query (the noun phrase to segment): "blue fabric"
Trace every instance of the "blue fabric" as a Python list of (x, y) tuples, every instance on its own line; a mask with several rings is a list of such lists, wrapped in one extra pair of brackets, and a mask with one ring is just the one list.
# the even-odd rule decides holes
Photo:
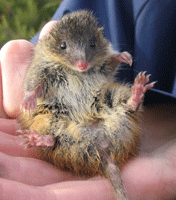
[[(150, 80), (153, 81), (157, 80), (158, 82), (155, 86), (154, 91), (159, 92), (172, 97), (176, 98), (176, 0), (125, 0), (121, 1), (117, 0), (64, 0), (54, 15), (52, 20), (58, 20), (65, 14), (80, 9), (88, 9), (92, 11), (98, 19), (100, 25), (105, 27), (104, 32), (108, 39), (112, 42), (114, 49), (121, 51), (127, 51), (131, 53), (134, 59), (133, 67), (124, 66), (124, 69), (119, 71), (118, 79), (131, 82), (139, 71), (147, 71), (147, 74), (152, 74)], [(35, 36), (31, 41), (35, 44), (38, 36)]]

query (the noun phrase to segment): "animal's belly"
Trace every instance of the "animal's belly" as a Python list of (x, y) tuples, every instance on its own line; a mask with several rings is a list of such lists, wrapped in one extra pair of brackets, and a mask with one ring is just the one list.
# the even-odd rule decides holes
[[(114, 162), (116, 164), (122, 167), (125, 162), (131, 157), (137, 153), (138, 149), (139, 136), (137, 127), (132, 123), (131, 127), (127, 127), (122, 129), (122, 127), (111, 128), (111, 126), (107, 126), (105, 121), (97, 120), (94, 121), (90, 120), (89, 123), (77, 123), (73, 121), (70, 121), (68, 126), (57, 134), (57, 132), (55, 136), (57, 140), (57, 144), (54, 149), (43, 150), (41, 149), (39, 150), (42, 155), (41, 157), (48, 161), (52, 163), (60, 169), (70, 171), (75, 174), (80, 175), (89, 176), (93, 176), (97, 174), (102, 174), (102, 153), (103, 151), (100, 143), (104, 142), (108, 144), (108, 155)], [(123, 138), (124, 133), (125, 131), (125, 137)], [(113, 118), (114, 123), (115, 125), (115, 121)]]

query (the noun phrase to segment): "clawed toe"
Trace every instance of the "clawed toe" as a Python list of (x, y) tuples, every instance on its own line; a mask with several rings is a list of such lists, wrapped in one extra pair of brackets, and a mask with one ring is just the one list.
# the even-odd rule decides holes
[(136, 111), (139, 106), (142, 102), (144, 95), (145, 94), (147, 90), (152, 88), (156, 82), (152, 82), (152, 83), (146, 85), (146, 83), (148, 83), (150, 75), (151, 76), (150, 74), (146, 76), (146, 71), (142, 72), (140, 72), (135, 79), (134, 84), (132, 87), (132, 92), (131, 96), (127, 102), (128, 107), (129, 107), (134, 111)]
[(28, 130), (20, 130), (16, 131), (16, 134), (21, 134), (17, 136), (23, 139), (23, 140), (21, 144), (22, 145), (26, 148), (35, 147), (53, 147), (54, 145), (54, 137), (50, 135), (40, 135), (37, 131), (33, 130), (32, 131)]
[(129, 64), (131, 67), (133, 60), (132, 62), (132, 57), (130, 53), (129, 55), (129, 53), (125, 51), (125, 52), (120, 53), (118, 56), (119, 63), (120, 62), (121, 62)]
[(33, 90), (32, 92), (27, 92), (22, 102), (21, 101), (20, 109), (24, 114), (28, 114), (29, 115), (32, 111), (33, 113), (33, 111), (37, 106), (37, 101), (36, 94)]

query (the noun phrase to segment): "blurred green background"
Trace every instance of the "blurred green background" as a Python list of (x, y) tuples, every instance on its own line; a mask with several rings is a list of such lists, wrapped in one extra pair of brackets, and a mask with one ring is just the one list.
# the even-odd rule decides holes
[(51, 18), (60, 4), (62, 0), (0, 0), (0, 48), (8, 41), (14, 39), (25, 39), (29, 40), (48, 22)]

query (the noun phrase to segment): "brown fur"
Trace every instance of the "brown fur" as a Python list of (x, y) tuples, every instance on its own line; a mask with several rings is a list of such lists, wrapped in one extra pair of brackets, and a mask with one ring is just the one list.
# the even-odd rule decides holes
[[(131, 89), (129, 85), (125, 84), (114, 83), (114, 75), (116, 71), (116, 67), (109, 61), (113, 55), (117, 53), (111, 48), (111, 44), (105, 39), (102, 33), (102, 28), (98, 27), (97, 21), (90, 12), (84, 11), (79, 11), (72, 14), (67, 15), (62, 18), (53, 29), (49, 35), (39, 41), (35, 49), (35, 55), (27, 74), (25, 84), (25, 91), (32, 91), (38, 90), (38, 102), (37, 109), (30, 115), (21, 115), (20, 120), (24, 129), (35, 130), (40, 134), (46, 135), (48, 134), (54, 136), (56, 145), (52, 148), (44, 149), (39, 148), (41, 158), (52, 163), (60, 169), (68, 171), (78, 175), (89, 176), (93, 176), (99, 174), (111, 177), (106, 171), (111, 168), (106, 166), (109, 158), (119, 169), (133, 156), (137, 153), (139, 140), (139, 130), (137, 121), (138, 117), (138, 112), (133, 112), (126, 104), (131, 94)], [(86, 72), (80, 72), (74, 68), (74, 60), (86, 59), (91, 66)], [(108, 149), (104, 156), (104, 151), (100, 143), (104, 142), (108, 144)], [(64, 51), (59, 48), (61, 44), (67, 40), (67, 49)], [(96, 49), (92, 50), (88, 45), (92, 39), (96, 45)]]

